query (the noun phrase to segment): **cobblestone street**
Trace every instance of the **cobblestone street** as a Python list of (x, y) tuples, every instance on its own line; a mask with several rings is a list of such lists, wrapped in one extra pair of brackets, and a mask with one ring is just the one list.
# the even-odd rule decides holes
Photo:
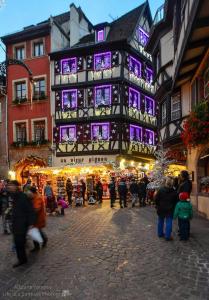
[[(81, 300), (110, 299), (209, 299), (209, 222), (199, 218), (195, 218), (192, 223), (192, 236), (190, 241), (185, 243), (179, 242), (176, 234), (176, 230), (174, 226), (174, 242), (168, 242), (157, 238), (155, 232), (156, 215), (154, 209), (149, 207), (145, 208), (123, 209), (115, 208), (110, 210), (108, 202), (101, 207), (93, 207), (68, 209), (65, 217), (48, 217), (48, 226), (46, 230), (49, 237), (48, 246), (37, 254), (29, 254), (29, 265), (13, 270), (11, 266), (17, 260), (11, 249), (11, 237), (1, 235), (0, 244), (1, 253), (0, 260), (0, 299), (77, 299)], [(29, 248), (33, 247), (29, 243)]]

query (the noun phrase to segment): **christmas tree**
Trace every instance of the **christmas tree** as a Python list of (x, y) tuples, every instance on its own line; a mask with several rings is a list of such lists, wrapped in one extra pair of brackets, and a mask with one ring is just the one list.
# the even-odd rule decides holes
[(157, 189), (164, 184), (165, 179), (169, 172), (169, 166), (176, 161), (168, 159), (168, 152), (170, 152), (169, 149), (164, 150), (162, 146), (161, 145), (160, 149), (155, 152), (156, 161), (153, 167), (153, 173), (152, 171), (151, 181), (148, 185), (147, 188), (150, 189)]

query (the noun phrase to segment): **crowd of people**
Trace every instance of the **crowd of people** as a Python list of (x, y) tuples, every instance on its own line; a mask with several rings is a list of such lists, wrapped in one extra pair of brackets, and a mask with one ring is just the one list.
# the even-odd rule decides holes
[[(42, 241), (41, 245), (34, 239), (34, 246), (31, 252), (36, 252), (40, 250), (40, 247), (45, 247), (47, 243), (48, 239), (43, 229), (46, 225), (46, 213), (64, 216), (65, 209), (73, 204), (73, 185), (69, 178), (66, 183), (66, 191), (68, 199), (64, 199), (61, 197), (55, 197), (50, 181), (48, 181), (43, 190), (43, 195), (40, 195), (36, 186), (28, 179), (26, 183), (22, 188), (16, 180), (7, 180), (1, 182), (0, 191), (0, 214), (2, 217), (3, 230), (4, 234), (13, 234), (13, 241), (18, 261), (13, 267), (17, 267), (27, 262), (27, 257), (25, 247), (28, 230), (36, 227), (41, 237)], [(190, 222), (193, 213), (190, 198), (192, 185), (187, 171), (182, 171), (179, 178), (166, 177), (162, 186), (155, 190), (150, 191), (148, 187), (149, 180), (146, 176), (138, 182), (133, 176), (129, 181), (123, 176), (117, 183), (114, 177), (111, 178), (108, 186), (109, 190), (111, 209), (115, 206), (118, 197), (120, 208), (124, 208), (128, 207), (128, 202), (131, 202), (131, 206), (135, 207), (138, 201), (139, 206), (143, 207), (147, 205), (151, 199), (152, 203), (155, 205), (158, 217), (158, 226), (157, 230), (159, 238), (165, 238), (166, 242), (172, 240), (172, 227), (173, 219), (178, 219), (179, 232), (180, 240), (188, 240), (190, 235)], [(103, 201), (103, 186), (99, 179), (95, 186), (96, 200), (100, 205)], [(82, 205), (85, 205), (86, 199), (86, 183), (82, 179), (81, 186), (81, 197), (83, 198)]]

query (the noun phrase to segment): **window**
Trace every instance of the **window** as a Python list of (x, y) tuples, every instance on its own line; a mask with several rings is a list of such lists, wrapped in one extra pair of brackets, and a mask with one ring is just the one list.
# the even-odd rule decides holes
[(71, 90), (68, 90), (62, 91), (62, 108), (65, 109), (76, 109), (77, 107), (77, 90), (75, 89)]
[(46, 94), (46, 90), (45, 79), (41, 78), (43, 79), (36, 79), (34, 83), (34, 97), (33, 97), (35, 100), (43, 98), (45, 98)]
[(147, 114), (154, 116), (155, 114), (155, 103), (153, 99), (148, 97), (145, 97), (145, 110)]
[(94, 70), (96, 70), (97, 71), (106, 69), (111, 68), (111, 52), (105, 52), (107, 53), (103, 53), (94, 55)]
[(70, 59), (65, 59), (61, 60), (61, 73), (65, 75), (66, 74), (73, 74), (77, 72), (77, 59), (75, 58), (68, 58)]
[(140, 109), (140, 93), (134, 89), (133, 88), (129, 88), (129, 107)]
[(105, 31), (103, 28), (102, 30), (98, 30), (97, 33), (97, 42), (101, 42), (105, 40)]
[(154, 145), (155, 144), (154, 141), (154, 131), (147, 129), (145, 129), (145, 143), (149, 145)]
[(181, 116), (181, 97), (180, 93), (178, 93), (174, 95), (171, 98), (171, 119), (172, 121), (180, 118)]
[(153, 81), (153, 70), (147, 67), (146, 70), (146, 81), (150, 83), (150, 85)]
[(167, 121), (167, 115), (166, 102), (164, 102), (161, 107), (161, 111), (162, 125), (165, 125)]
[(130, 141), (132, 141), (141, 142), (142, 140), (142, 128), (138, 126), (130, 125)]
[(141, 63), (137, 60), (131, 56), (129, 58), (129, 71), (135, 75), (135, 76), (140, 77), (141, 77)]
[(61, 126), (60, 129), (60, 142), (63, 143), (68, 142), (72, 142), (76, 141), (76, 127), (75, 125), (72, 125), (68, 126)]
[(15, 83), (15, 95), (16, 99), (25, 99), (26, 97), (26, 82), (17, 82), (19, 83)]
[(27, 141), (27, 133), (26, 124), (25, 122), (23, 123), (16, 123), (16, 142), (19, 142), (23, 143)]
[(35, 121), (34, 124), (34, 141), (37, 142), (43, 142), (45, 139), (45, 121), (43, 120), (41, 121)]
[(139, 43), (143, 46), (146, 46), (147, 42), (148, 42), (149, 36), (141, 27), (139, 27), (138, 32), (138, 39)]
[(109, 140), (109, 123), (94, 123), (96, 124), (91, 124), (91, 135), (92, 141), (97, 140), (102, 140), (106, 141)]
[(24, 46), (19, 46), (21, 47), (16, 47), (15, 50), (15, 58), (19, 60), (21, 60), (25, 59), (25, 50)]
[(44, 55), (44, 46), (43, 42), (34, 42), (33, 47), (33, 56), (35, 57)]
[(104, 106), (109, 106), (111, 103), (111, 85), (106, 85), (108, 86), (100, 86), (95, 88), (95, 107)]

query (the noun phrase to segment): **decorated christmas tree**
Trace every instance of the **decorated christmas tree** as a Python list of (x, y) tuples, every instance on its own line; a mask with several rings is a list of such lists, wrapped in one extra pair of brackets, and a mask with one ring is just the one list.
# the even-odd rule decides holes
[(164, 184), (165, 179), (166, 177), (169, 173), (169, 167), (173, 162), (174, 164), (175, 160), (170, 160), (168, 157), (169, 149), (164, 150), (162, 146), (160, 146), (159, 150), (156, 151), (155, 154), (156, 159), (153, 169), (151, 177), (151, 181), (148, 185), (147, 188), (150, 189), (157, 189)]

